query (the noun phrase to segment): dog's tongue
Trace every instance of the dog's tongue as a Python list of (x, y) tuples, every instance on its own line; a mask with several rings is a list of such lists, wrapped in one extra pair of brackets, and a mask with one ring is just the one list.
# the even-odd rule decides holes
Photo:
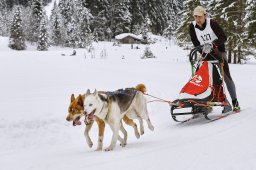
[(73, 122), (73, 124), (74, 126), (79, 125), (81, 125), (81, 123), (79, 119), (75, 119)]
[(76, 125), (81, 125), (81, 121), (77, 120), (75, 122)]
[(88, 115), (88, 119), (91, 120), (93, 119), (94, 115), (93, 113), (92, 113)]

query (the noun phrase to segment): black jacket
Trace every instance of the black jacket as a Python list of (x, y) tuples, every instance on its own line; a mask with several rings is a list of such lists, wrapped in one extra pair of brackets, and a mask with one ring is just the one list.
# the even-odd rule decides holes
[[(218, 47), (219, 51), (224, 52), (225, 52), (225, 42), (227, 41), (227, 37), (224, 32), (222, 28), (221, 28), (217, 22), (212, 19), (210, 21), (210, 25), (213, 31), (218, 38), (218, 39), (214, 41), (214, 44)], [(200, 44), (199, 40), (197, 38), (196, 34), (195, 29), (203, 30), (205, 29), (207, 20), (206, 20), (202, 27), (201, 29), (197, 24), (196, 24), (195, 28), (192, 22), (189, 27), (189, 31), (191, 39), (192, 42), (194, 46), (199, 46)]]

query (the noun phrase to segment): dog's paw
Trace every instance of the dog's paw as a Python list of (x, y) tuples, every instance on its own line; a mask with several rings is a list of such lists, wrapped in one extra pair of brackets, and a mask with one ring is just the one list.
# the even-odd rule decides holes
[(90, 149), (93, 145), (93, 143), (91, 139), (90, 138), (86, 138), (86, 142)]
[(98, 148), (94, 151), (102, 151), (102, 148)]
[(124, 147), (128, 144), (125, 142), (124, 142), (120, 143), (121, 148), (122, 147)]
[(149, 119), (148, 123), (148, 127), (152, 132), (154, 129), (154, 127), (150, 121)]
[(88, 143), (89, 148), (92, 148), (93, 144), (94, 143)]
[(140, 133), (140, 135), (143, 135), (144, 134), (144, 130), (141, 130)]
[(140, 138), (140, 134), (139, 133), (135, 133), (136, 138), (139, 139)]
[(152, 131), (154, 131), (154, 126), (149, 126), (149, 129)]
[(106, 153), (108, 151), (112, 151), (114, 149), (110, 147), (109, 147), (105, 149)]

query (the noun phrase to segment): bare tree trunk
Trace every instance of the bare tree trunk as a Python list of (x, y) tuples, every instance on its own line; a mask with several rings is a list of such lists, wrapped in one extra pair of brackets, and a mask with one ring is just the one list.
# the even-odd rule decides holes
[(113, 36), (113, 25), (114, 17), (115, 5), (113, 1), (114, 0), (111, 0), (110, 3), (111, 8), (110, 11), (111, 11), (110, 18), (111, 16), (110, 21), (110, 27), (111, 33), (110, 38), (111, 36), (110, 40), (110, 42)]
[(239, 46), (238, 49), (238, 63), (241, 64), (241, 60), (242, 56), (241, 51), (241, 46)]
[(115, 26), (113, 25), (116, 23), (114, 23), (116, 8), (117, 4), (121, 1), (119, 0), (110, 0), (110, 7), (111, 5), (110, 14), (110, 18), (111, 16), (110, 20), (110, 24), (111, 36), (110, 41), (114, 36), (114, 31), (113, 33), (114, 29)]
[(235, 50), (234, 53), (234, 64), (238, 63), (237, 62), (237, 50)]
[(231, 63), (232, 57), (232, 51), (231, 53), (232, 48), (232, 44), (229, 40), (228, 45), (228, 63)]
[[(240, 35), (244, 32), (245, 28), (245, 23), (243, 21), (244, 15), (245, 17), (245, 12), (241, 9), (244, 9), (246, 4), (244, 3), (247, 1), (243, 0), (239, 0), (238, 11), (239, 11), (238, 14), (238, 35)], [(241, 63), (241, 60), (243, 56), (242, 55), (242, 48), (244, 45), (244, 43), (241, 36), (238, 41), (238, 45), (237, 43), (238, 49), (238, 53), (237, 55), (238, 63)]]

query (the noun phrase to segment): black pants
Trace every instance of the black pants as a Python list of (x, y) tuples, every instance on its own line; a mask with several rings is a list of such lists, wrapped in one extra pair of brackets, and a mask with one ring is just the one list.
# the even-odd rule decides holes
[(224, 65), (223, 69), (224, 73), (224, 79), (228, 90), (232, 100), (237, 99), (236, 90), (236, 88), (233, 80), (232, 79), (229, 68), (226, 52), (222, 52), (221, 55), (224, 61)]

